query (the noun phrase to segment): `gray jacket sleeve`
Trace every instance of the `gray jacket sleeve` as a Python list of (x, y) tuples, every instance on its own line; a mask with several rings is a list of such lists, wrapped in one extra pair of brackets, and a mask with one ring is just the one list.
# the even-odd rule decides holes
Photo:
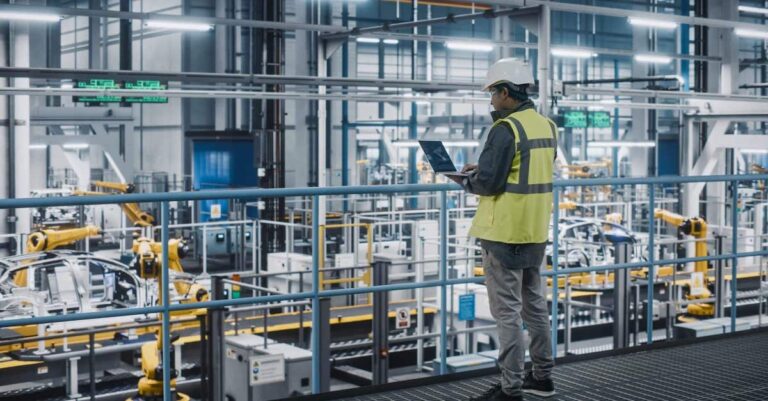
[(463, 187), (467, 192), (483, 196), (492, 196), (499, 195), (505, 192), (507, 179), (515, 153), (515, 143), (513, 134), (510, 128), (502, 123), (492, 128), (488, 138), (482, 150), (478, 160), (478, 168), (470, 173), (469, 177), (464, 178), (463, 183)]

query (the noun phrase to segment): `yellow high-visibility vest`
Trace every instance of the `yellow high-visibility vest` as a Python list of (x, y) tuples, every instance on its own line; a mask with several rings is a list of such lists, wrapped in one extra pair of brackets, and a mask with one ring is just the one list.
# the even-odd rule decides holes
[(557, 128), (552, 121), (536, 112), (532, 107), (509, 115), (505, 118), (497, 120), (494, 125), (507, 124), (514, 136), (515, 144), (515, 155), (508, 175), (505, 193), (494, 196), (480, 196), (479, 205), (470, 230), (470, 235), (476, 238), (498, 242), (518, 244), (543, 243), (548, 240), (548, 232), (552, 209), (553, 197), (552, 192), (554, 161), (557, 145)]

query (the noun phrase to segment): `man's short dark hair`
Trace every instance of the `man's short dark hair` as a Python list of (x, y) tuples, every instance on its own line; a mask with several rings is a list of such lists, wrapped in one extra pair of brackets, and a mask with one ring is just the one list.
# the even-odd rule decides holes
[(528, 100), (527, 88), (528, 86), (527, 84), (521, 85), (517, 85), (505, 82), (497, 84), (493, 87), (498, 90), (506, 89), (509, 96), (519, 101), (523, 101)]

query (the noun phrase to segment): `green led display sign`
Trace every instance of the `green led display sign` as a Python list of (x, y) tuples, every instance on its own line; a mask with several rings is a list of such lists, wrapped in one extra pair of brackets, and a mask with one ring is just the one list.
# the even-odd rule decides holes
[(563, 113), (563, 126), (566, 128), (585, 128), (589, 127), (598, 128), (609, 128), (612, 124), (612, 120), (610, 115), (608, 112), (598, 111), (588, 113), (583, 111), (567, 111)]
[(569, 128), (587, 128), (587, 118), (586, 113), (579, 111), (568, 111), (563, 114), (564, 120), (564, 127)]
[(588, 126), (596, 128), (607, 128), (611, 127), (612, 123), (610, 114), (607, 112), (602, 112), (598, 111), (596, 112), (590, 112), (588, 115)]
[[(147, 80), (125, 81), (119, 82), (109, 79), (91, 79), (86, 81), (76, 81), (74, 87), (80, 89), (103, 90), (117, 89), (136, 90), (163, 90), (167, 89), (167, 84), (156, 80)], [(168, 102), (168, 98), (160, 96), (74, 96), (73, 101), (79, 103), (95, 104), (110, 103), (133, 104), (141, 103), (148, 104), (162, 104)]]
[(79, 89), (118, 89), (122, 88), (114, 80), (100, 79), (92, 79), (87, 81), (77, 81), (75, 87)]

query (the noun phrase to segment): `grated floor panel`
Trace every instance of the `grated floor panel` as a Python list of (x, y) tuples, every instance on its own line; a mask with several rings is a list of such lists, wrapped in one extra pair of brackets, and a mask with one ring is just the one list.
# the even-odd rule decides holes
[[(638, 400), (651, 401), (686, 400), (709, 401), (730, 400), (743, 401), (768, 400), (768, 332), (762, 331), (754, 334), (724, 338), (715, 340), (569, 363), (556, 367), (553, 375), (558, 395), (547, 400), (631, 401)], [(409, 401), (464, 400), (489, 388), (498, 378), (494, 375), (396, 390), (341, 399), (349, 401)], [(525, 400), (544, 400), (538, 397), (526, 395)]]

